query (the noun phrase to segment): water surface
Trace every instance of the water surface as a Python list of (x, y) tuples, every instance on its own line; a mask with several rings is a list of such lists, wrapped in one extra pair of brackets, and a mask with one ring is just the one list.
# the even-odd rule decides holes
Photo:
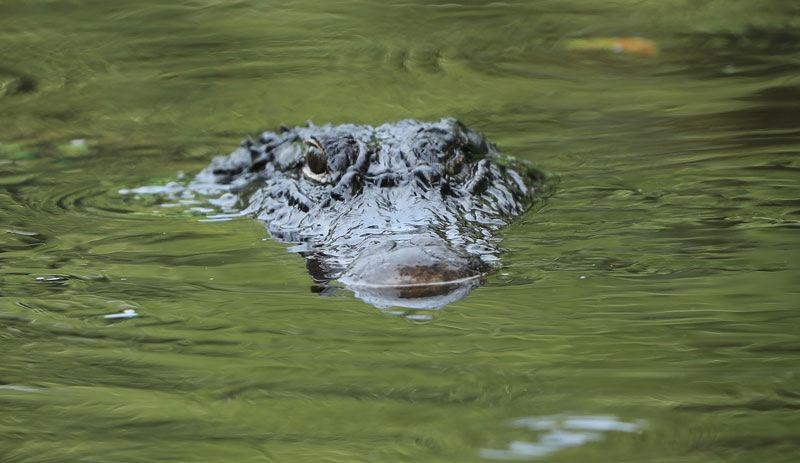
[[(23, 2), (0, 4), (0, 385), (0, 462), (303, 461), (339, 462), (544, 460), (548, 461), (795, 462), (800, 454), (800, 315), (798, 311), (800, 200), (800, 10), (789, 1), (721, 1), (573, 1), (429, 3), (333, 2)], [(549, 173), (551, 194), (503, 232), (503, 267), (469, 296), (440, 310), (388, 315), (352, 297), (318, 297), (301, 258), (271, 239), (253, 218), (207, 223), (195, 206), (164, 208), (158, 197), (118, 195), (119, 189), (162, 184), (196, 173), (215, 155), (230, 152), (246, 135), (304, 122), (377, 124), (407, 118), (436, 120), (455, 116), (513, 155)], [(603, 43), (608, 37), (642, 37), (658, 49), (616, 52)]]

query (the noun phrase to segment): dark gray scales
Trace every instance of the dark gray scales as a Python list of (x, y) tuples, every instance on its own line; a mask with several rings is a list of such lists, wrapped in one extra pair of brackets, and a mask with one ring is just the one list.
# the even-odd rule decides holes
[(408, 120), (374, 127), (357, 125), (282, 127), (280, 133), (264, 132), (257, 140), (249, 139), (230, 155), (216, 158), (195, 178), (193, 185), (218, 185), (239, 195), (248, 206), (247, 211), (265, 222), (271, 235), (281, 241), (301, 244), (293, 249), (304, 256), (310, 273), (321, 290), (337, 279), (366, 301), (380, 307), (395, 306), (438, 308), (468, 293), (498, 260), (496, 231), (530, 207), (538, 174), (526, 165), (500, 153), (494, 145), (452, 118), (433, 123)]

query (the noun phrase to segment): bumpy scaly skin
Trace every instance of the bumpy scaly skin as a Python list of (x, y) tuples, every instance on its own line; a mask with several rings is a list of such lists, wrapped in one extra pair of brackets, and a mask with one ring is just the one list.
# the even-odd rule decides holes
[(353, 125), (283, 128), (280, 133), (265, 132), (256, 140), (249, 139), (228, 156), (215, 158), (209, 167), (196, 176), (195, 183), (226, 184), (233, 192), (240, 192), (249, 204), (249, 211), (265, 221), (272, 236), (282, 241), (303, 243), (298, 250), (307, 258), (309, 270), (318, 281), (337, 279), (365, 251), (388, 241), (402, 242), (425, 236), (446, 244), (469, 269), (442, 268), (439, 264), (417, 268), (412, 265), (399, 269), (399, 274), (409, 276), (411, 282), (436, 280), (430, 272), (441, 272), (440, 279), (454, 278), (478, 272), (482, 262), (496, 261), (498, 250), (491, 234), (528, 208), (533, 192), (534, 175), (530, 169), (503, 155), (479, 133), (470, 130), (454, 119), (444, 119), (435, 123), (408, 120), (376, 127)]

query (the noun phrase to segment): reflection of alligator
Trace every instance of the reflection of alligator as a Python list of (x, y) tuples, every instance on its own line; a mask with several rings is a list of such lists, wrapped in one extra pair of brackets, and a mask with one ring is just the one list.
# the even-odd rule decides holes
[(521, 163), (499, 154), (494, 145), (452, 118), (435, 123), (406, 121), (374, 127), (353, 125), (289, 128), (282, 126), (280, 133), (265, 132), (256, 140), (249, 139), (228, 156), (217, 158), (193, 180), (195, 186), (212, 183), (242, 194), (249, 202), (249, 211), (265, 221), (272, 236), (281, 241), (301, 243), (293, 249), (306, 258), (309, 272), (323, 290), (336, 278), (364, 300), (382, 308), (392, 305), (436, 309), (467, 294), (497, 258), (497, 248), (491, 234), (530, 205), (536, 173)]

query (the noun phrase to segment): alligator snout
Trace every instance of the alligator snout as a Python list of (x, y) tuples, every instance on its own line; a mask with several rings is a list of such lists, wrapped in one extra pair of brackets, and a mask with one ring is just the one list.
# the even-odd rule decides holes
[(481, 259), (451, 247), (449, 243), (440, 237), (431, 235), (418, 235), (410, 237), (387, 238), (367, 248), (359, 254), (339, 279), (360, 298), (381, 308), (397, 305), (415, 308), (437, 309), (462, 297), (480, 283), (480, 278), (488, 272), (489, 268)]

